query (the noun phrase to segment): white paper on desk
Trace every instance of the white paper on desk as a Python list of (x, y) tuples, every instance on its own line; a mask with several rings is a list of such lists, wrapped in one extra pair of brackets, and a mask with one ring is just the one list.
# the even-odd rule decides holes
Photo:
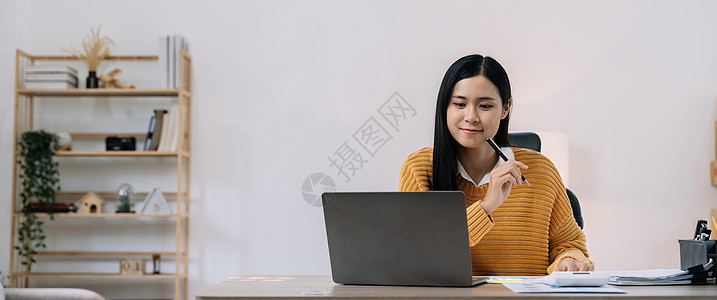
[(488, 279), (488, 283), (511, 283), (509, 282), (518, 283), (540, 283), (540, 278), (541, 280), (542, 276), (491, 276), (489, 280)]
[(599, 287), (557, 287), (541, 283), (504, 283), (502, 284), (516, 293), (608, 293), (612, 294), (621, 293), (626, 293), (626, 291), (620, 289), (612, 286), (606, 285)]

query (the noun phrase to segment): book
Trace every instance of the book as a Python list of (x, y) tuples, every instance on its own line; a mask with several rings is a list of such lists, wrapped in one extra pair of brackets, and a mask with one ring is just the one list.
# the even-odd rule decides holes
[(152, 115), (150, 119), (147, 136), (144, 144), (143, 149), (144, 151), (148, 151), (151, 143), (153, 134), (155, 129), (155, 124), (156, 116)]
[(173, 103), (169, 110), (168, 117), (164, 120), (167, 124), (166, 131), (163, 131), (163, 136), (158, 148), (158, 151), (167, 151), (172, 152), (176, 151), (178, 139), (178, 127), (179, 107), (177, 103)]
[(24, 68), (25, 74), (32, 73), (38, 73), (59, 72), (64, 72), (73, 74), (76, 76), (78, 72), (74, 67), (68, 65), (56, 64), (47, 64), (45, 65), (38, 65), (28, 66)]
[(49, 204), (37, 202), (30, 202), (28, 206), (24, 207), (23, 211), (32, 212), (44, 212), (65, 213), (70, 212), (72, 209), (71, 205), (66, 203), (55, 203)]
[(165, 111), (162, 118), (161, 134), (158, 138), (160, 139), (156, 150), (159, 151), (168, 151), (166, 150), (167, 144), (167, 140), (170, 133), (169, 132), (169, 126), (170, 120), (169, 112)]
[(26, 75), (25, 79), (25, 83), (32, 82), (67, 82), (72, 84), (77, 85), (78, 81), (77, 77), (70, 76), (63, 74), (48, 74), (50, 73), (41, 74), (32, 74)]
[(607, 283), (614, 285), (676, 285), (691, 284), (700, 279), (706, 283), (715, 283), (715, 279), (713, 274), (707, 274), (707, 270), (715, 264), (711, 258), (707, 263), (701, 266), (702, 271), (687, 270), (675, 269), (659, 269), (628, 271), (610, 271), (610, 279)]
[(73, 78), (67, 77), (65, 78), (57, 78), (51, 79), (53, 78), (39, 79), (27, 79), (26, 78), (25, 83), (34, 82), (65, 82), (70, 83), (76, 85), (78, 82), (76, 78)]
[(77, 74), (65, 71), (59, 72), (51, 71), (53, 72), (25, 72), (25, 80), (61, 80), (72, 79), (76, 82), (78, 77)]
[(162, 88), (169, 88), (169, 43), (169, 36), (163, 36), (159, 38), (159, 53), (158, 58), (159, 64), (160, 86)]
[(41, 82), (66, 82), (75, 86), (77, 86), (77, 78), (65, 77), (67, 78), (55, 78), (47, 77), (49, 78), (41, 79), (25, 79), (25, 84), (32, 82), (36, 82), (34, 83)]
[[(612, 285), (629, 286), (636, 286), (669, 285), (688, 285), (693, 284), (692, 275), (691, 273), (689, 278), (677, 280), (672, 280), (650, 281), (630, 281), (624, 280), (614, 282), (612, 281), (607, 282)], [(705, 279), (705, 284), (713, 284), (716, 282), (714, 277)]]
[(177, 71), (175, 75), (175, 80), (176, 84), (175, 88), (178, 88), (180, 83), (179, 80), (179, 75), (182, 71), (183, 70), (179, 69), (180, 65), (180, 61), (181, 57), (179, 53), (180, 49), (186, 51), (184, 52), (188, 52), (188, 44), (186, 40), (183, 36), (179, 35), (178, 38), (179, 39), (178, 46), (176, 52), (177, 59), (176, 60), (176, 65)]
[(159, 38), (159, 65), (160, 87), (172, 89), (179, 87), (179, 74), (182, 70), (179, 70), (179, 61), (181, 58), (179, 54), (180, 49), (188, 52), (188, 43), (184, 37), (178, 34), (173, 35), (163, 36)]
[(172, 123), (170, 122), (172, 135), (170, 136), (168, 148), (171, 151), (178, 151), (178, 143), (180, 136), (180, 128), (179, 124), (180, 114), (179, 107), (178, 103), (174, 103), (170, 109), (174, 117), (171, 119)]
[(77, 88), (77, 83), (73, 83), (65, 81), (59, 81), (55, 82), (51, 81), (49, 82), (24, 82), (24, 88), (29, 89), (68, 89)]
[(155, 117), (155, 125), (153, 134), (148, 151), (156, 151), (158, 147), (162, 134), (162, 129), (164, 116), (168, 111), (164, 109), (154, 109)]
[(174, 44), (176, 39), (175, 36), (169, 36), (168, 53), (169, 62), (168, 60), (169, 67), (168, 70), (168, 88), (175, 88), (174, 82), (175, 66), (176, 54), (174, 50)]
[(50, 64), (46, 65), (37, 65), (25, 67), (23, 77), (23, 87), (29, 89), (57, 89), (78, 88), (78, 79), (77, 70), (70, 66), (66, 65), (55, 65)]

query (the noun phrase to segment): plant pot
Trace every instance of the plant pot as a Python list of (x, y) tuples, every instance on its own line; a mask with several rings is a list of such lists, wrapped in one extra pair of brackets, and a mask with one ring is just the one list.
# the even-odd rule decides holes
[(99, 88), (99, 79), (96, 74), (96, 71), (89, 71), (89, 74), (86, 80), (86, 88)]

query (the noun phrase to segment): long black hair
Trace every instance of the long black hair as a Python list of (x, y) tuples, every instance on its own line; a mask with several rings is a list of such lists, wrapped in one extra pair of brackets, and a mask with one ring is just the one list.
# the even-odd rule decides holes
[[(433, 155), (433, 173), (432, 190), (457, 190), (456, 173), (457, 175), (457, 143), (449, 131), (446, 118), (447, 110), (456, 83), (463, 79), (483, 75), (497, 87), (504, 109), (511, 100), (511, 88), (507, 74), (503, 67), (493, 58), (475, 54), (462, 57), (451, 65), (445, 74), (438, 93), (435, 120)], [(509, 146), (508, 137), (508, 129), (510, 113), (500, 121), (498, 130), (494, 139), (497, 144), (502, 147)]]

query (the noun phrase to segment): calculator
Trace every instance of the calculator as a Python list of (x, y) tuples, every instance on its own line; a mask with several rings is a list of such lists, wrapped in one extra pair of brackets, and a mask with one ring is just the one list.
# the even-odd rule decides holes
[(610, 278), (609, 273), (596, 271), (582, 271), (578, 272), (554, 272), (542, 278), (540, 282), (554, 286), (601, 286), (606, 285)]

